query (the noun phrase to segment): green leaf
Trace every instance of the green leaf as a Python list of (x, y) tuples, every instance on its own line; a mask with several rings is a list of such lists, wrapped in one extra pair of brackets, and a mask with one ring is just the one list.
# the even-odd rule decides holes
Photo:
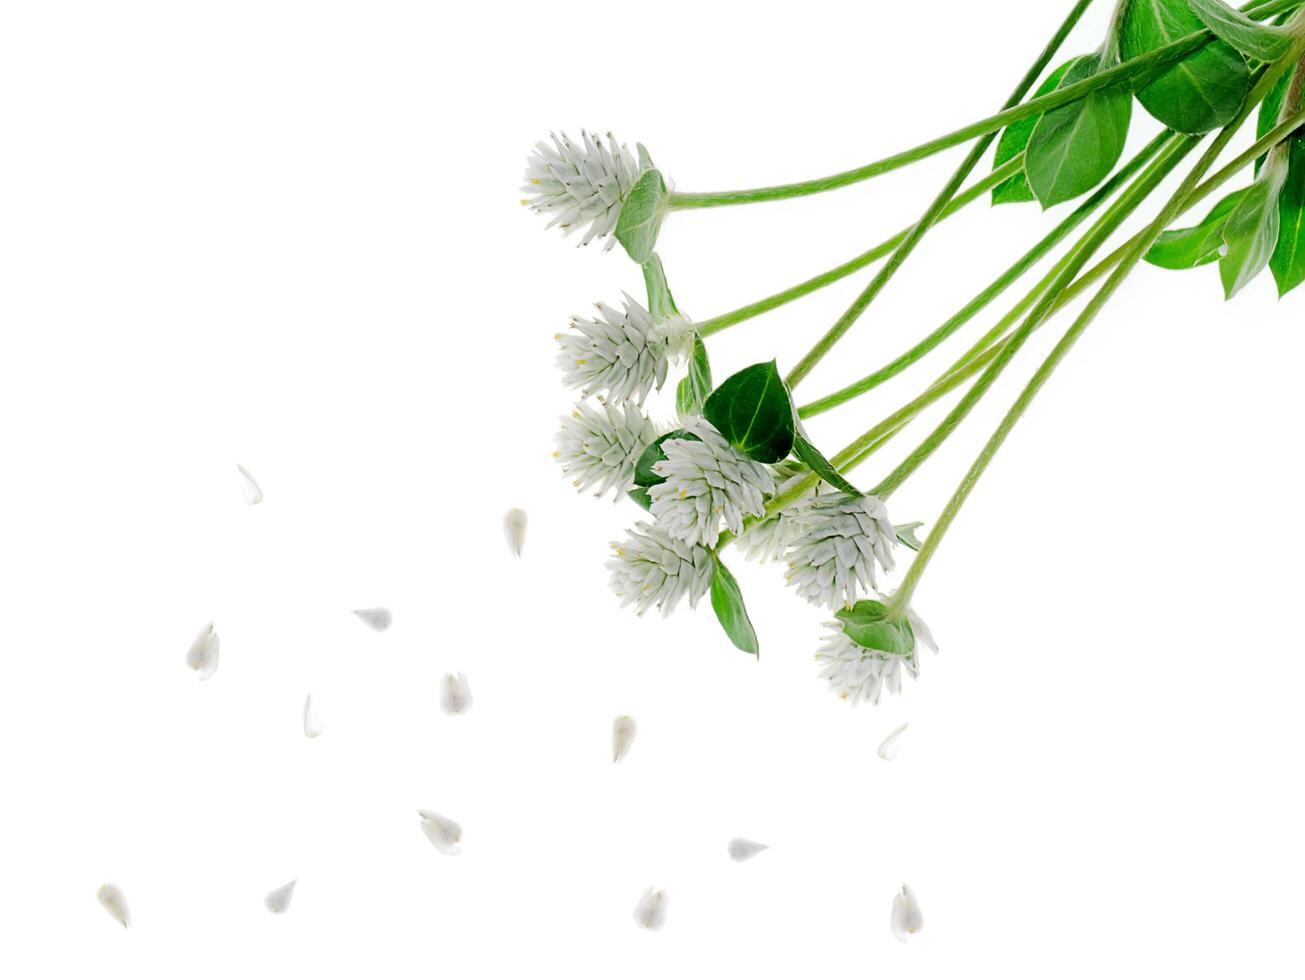
[(923, 526), (923, 522), (912, 522), (904, 525), (896, 525), (894, 529), (897, 541), (912, 550), (918, 552), (923, 545), (916, 533), (917, 529)]
[(1231, 194), (1220, 201), (1198, 225), (1187, 228), (1170, 230), (1163, 233), (1145, 256), (1147, 262), (1160, 267), (1173, 270), (1191, 269), (1217, 260), (1224, 245), (1223, 233), (1228, 219), (1250, 188), (1243, 188)]
[(682, 439), (700, 441), (698, 436), (683, 429), (677, 429), (660, 436), (645, 448), (637, 461), (634, 476), (634, 481), (637, 488), (647, 488), (665, 482), (665, 478), (652, 471), (655, 464), (667, 458), (662, 449), (662, 444), (669, 439)]
[(645, 488), (637, 486), (626, 492), (627, 496), (641, 507), (647, 511), (651, 511), (651, 507), (653, 502), (650, 494)]
[(1224, 228), (1224, 242), (1228, 248), (1220, 260), (1220, 274), (1226, 298), (1230, 299), (1261, 272), (1269, 263), (1277, 245), (1280, 227), (1279, 199), (1286, 175), (1286, 162), (1272, 158), (1231, 214)]
[(1271, 268), (1281, 297), (1305, 282), (1305, 135), (1297, 135), (1292, 141), (1288, 173), (1279, 198), (1280, 228), (1277, 246), (1271, 261)]
[(747, 613), (742, 594), (736, 580), (721, 561), (717, 557), (711, 587), (711, 600), (712, 606), (723, 629), (737, 648), (752, 655), (759, 655), (759, 642), (754, 628)]
[[(1036, 116), (1015, 122), (1004, 130), (998, 142), (994, 160), (994, 170), (1024, 151), (1040, 116)], [(1021, 171), (995, 187), (992, 192), (992, 204), (1027, 202), (1035, 199), (1029, 187), (1025, 174)], [(1073, 59), (1059, 67), (1046, 79), (1034, 94), (1033, 98), (1044, 96), (1058, 88), (1064, 75), (1078, 59)]]
[[(1116, 85), (1092, 93), (1085, 98), (1044, 114), (1035, 125), (1025, 152), (1025, 172), (1030, 189), (1045, 209), (1088, 192), (1108, 175), (1123, 152), (1131, 117), (1132, 95), (1125, 85)], [(1062, 79), (1062, 85), (1069, 85), (1095, 75), (1102, 65), (1101, 56), (1093, 55), (1075, 61)]]
[(840, 609), (834, 616), (843, 623), (844, 633), (858, 645), (874, 651), (905, 656), (911, 654), (915, 647), (915, 639), (909, 623), (904, 618), (888, 618), (886, 605), (876, 600), (861, 600), (849, 609)]
[[(1180, 132), (1192, 134), (1203, 133), (1230, 122), (1242, 105), (1251, 85), (1249, 68), (1240, 54), (1225, 42), (1217, 40), (1147, 79), (1137, 93), (1138, 99), (1150, 114), (1166, 125)], [(1123, 59), (1132, 59), (1201, 30), (1205, 27), (1183, 0), (1130, 0), (1120, 34)]]
[(669, 193), (659, 170), (649, 169), (644, 172), (622, 205), (615, 233), (616, 237), (633, 260), (641, 265), (652, 257), (659, 229), (666, 212)]
[(808, 439), (799, 422), (796, 427), (793, 445), (793, 454), (804, 463), (825, 482), (846, 493), (860, 496), (860, 491), (841, 475), (838, 471)]
[(704, 417), (737, 449), (752, 459), (764, 463), (776, 463), (787, 457), (792, 450), (795, 436), (794, 412), (790, 397), (777, 369), (776, 362), (772, 360), (746, 368), (728, 378), (706, 399), (703, 409)]
[(712, 387), (710, 366), (706, 347), (701, 337), (695, 335), (689, 359), (687, 376), (680, 381), (677, 390), (677, 409), (680, 417), (700, 415), (706, 399), (709, 395)]
[(1245, 14), (1233, 9), (1219, 0), (1187, 0), (1189, 8), (1214, 35), (1249, 58), (1262, 62), (1271, 63), (1284, 56), (1292, 44), (1292, 35), (1282, 28), (1256, 22)]
[[(1286, 97), (1293, 73), (1287, 72), (1280, 77), (1261, 104), (1257, 120), (1256, 140), (1264, 137), (1278, 125), (1280, 112)], [(1267, 157), (1267, 153), (1258, 158), (1255, 165), (1255, 171), (1257, 175)]]

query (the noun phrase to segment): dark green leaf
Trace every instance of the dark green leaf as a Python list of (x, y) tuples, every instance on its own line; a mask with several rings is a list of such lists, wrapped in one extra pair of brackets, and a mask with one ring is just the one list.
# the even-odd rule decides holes
[(917, 529), (923, 526), (923, 522), (912, 522), (907, 524), (894, 526), (894, 530), (898, 542), (914, 551), (918, 552), (923, 545), (916, 533)]
[(1245, 14), (1233, 9), (1219, 0), (1187, 0), (1190, 9), (1213, 34), (1249, 58), (1268, 63), (1276, 61), (1287, 53), (1292, 41), (1292, 35), (1282, 28), (1256, 22)]
[(1281, 297), (1305, 282), (1305, 135), (1295, 137), (1291, 148), (1288, 174), (1279, 198), (1280, 228), (1277, 246), (1271, 261), (1271, 268)]
[(721, 561), (717, 557), (711, 587), (711, 603), (721, 625), (735, 646), (745, 652), (759, 656), (759, 642), (754, 628), (747, 613), (741, 591), (736, 580)]
[(846, 493), (860, 496), (860, 491), (841, 475), (838, 471), (807, 438), (799, 423), (796, 428), (793, 446), (793, 454), (827, 483)]
[(794, 439), (794, 412), (789, 394), (773, 360), (748, 367), (728, 378), (706, 399), (703, 410), (704, 417), (739, 451), (761, 463), (776, 463), (788, 456), (792, 450)]
[(1178, 270), (1194, 268), (1217, 260), (1224, 244), (1223, 233), (1229, 217), (1250, 188), (1244, 188), (1231, 194), (1218, 203), (1198, 225), (1189, 228), (1175, 229), (1164, 232), (1144, 257), (1149, 263), (1167, 269)]
[(636, 464), (634, 479), (636, 487), (647, 488), (664, 482), (665, 478), (658, 475), (653, 471), (653, 465), (667, 458), (661, 447), (666, 440), (673, 439), (699, 440), (697, 436), (683, 429), (677, 429), (660, 436), (643, 450)]
[(660, 225), (666, 212), (668, 191), (660, 172), (653, 168), (644, 172), (622, 205), (615, 233), (616, 237), (633, 260), (641, 265), (652, 257)]
[[(1293, 72), (1287, 72), (1282, 75), (1261, 104), (1257, 120), (1257, 140), (1263, 138), (1278, 125), (1281, 109), (1291, 82)], [(1255, 172), (1258, 173), (1268, 155), (1266, 154), (1258, 158), (1255, 165)]]
[(701, 414), (706, 399), (711, 391), (711, 374), (707, 350), (701, 337), (695, 335), (689, 359), (687, 376), (680, 381), (677, 390), (677, 409), (681, 417)]
[(1224, 228), (1224, 240), (1227, 248), (1220, 260), (1220, 274), (1226, 298), (1230, 299), (1266, 267), (1275, 251), (1279, 235), (1280, 222), (1279, 199), (1286, 175), (1286, 163), (1272, 158), (1231, 214)]
[(627, 492), (627, 496), (647, 511), (651, 511), (652, 501), (651, 496), (645, 488), (637, 486)]
[[(1044, 114), (1035, 125), (1025, 152), (1025, 172), (1030, 189), (1045, 209), (1087, 192), (1108, 176), (1123, 152), (1131, 116), (1132, 95), (1126, 86), (1116, 85), (1092, 93), (1083, 99)], [(1068, 85), (1086, 79), (1098, 71), (1101, 61), (1096, 55), (1076, 60), (1065, 75), (1061, 84)]]
[(886, 606), (877, 600), (861, 600), (849, 609), (841, 609), (834, 615), (842, 622), (845, 634), (857, 644), (868, 649), (884, 653), (908, 655), (914, 650), (915, 640), (911, 627), (905, 618), (888, 618)]
[[(1004, 130), (998, 142), (994, 162), (994, 170), (1024, 151), (1040, 116), (1036, 116), (1015, 122)], [(996, 186), (992, 192), (992, 204), (1027, 202), (1035, 199), (1028, 185), (1027, 179), (1022, 171)], [(1073, 59), (1057, 68), (1043, 83), (1034, 94), (1033, 99), (1048, 94), (1057, 89), (1065, 74), (1077, 59)]]
[[(1147, 79), (1136, 95), (1150, 114), (1169, 127), (1184, 133), (1203, 133), (1230, 122), (1240, 108), (1250, 88), (1250, 71), (1243, 57), (1226, 42), (1217, 40)], [(1124, 18), (1121, 41), (1123, 58), (1132, 59), (1201, 30), (1205, 27), (1183, 0), (1131, 0)]]

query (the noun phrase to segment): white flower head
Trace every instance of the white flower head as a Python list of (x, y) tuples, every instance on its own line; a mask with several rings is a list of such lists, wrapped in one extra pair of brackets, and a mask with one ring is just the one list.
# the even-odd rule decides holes
[(652, 500), (651, 511), (660, 526), (670, 534), (692, 545), (702, 544), (712, 548), (718, 543), (721, 521), (735, 534), (742, 533), (744, 515), (759, 516), (765, 514), (764, 497), (775, 492), (774, 476), (768, 467), (749, 458), (737, 450), (705, 419), (692, 417), (685, 420), (683, 428), (697, 439), (668, 439), (660, 446), (666, 458), (653, 465), (653, 471), (665, 481), (648, 489)]
[(639, 179), (640, 167), (635, 155), (608, 133), (606, 139), (582, 130), (580, 142), (573, 142), (565, 133), (551, 135), (551, 141), (540, 141), (529, 158), (522, 190), (527, 196), (522, 202), (533, 210), (550, 216), (548, 227), (559, 226), (567, 236), (588, 223), (580, 244), (586, 245), (596, 238), (605, 239), (604, 249), (610, 249), (615, 241), (613, 236), (624, 200)]
[[(809, 506), (817, 491), (818, 483), (814, 482), (797, 500), (769, 518), (752, 523), (734, 542), (746, 559), (762, 562), (770, 562), (784, 555), (804, 529), (797, 519), (798, 512)], [(804, 469), (793, 473), (787, 464), (782, 463), (773, 467), (778, 484), (776, 496), (783, 495), (808, 478), (808, 471)]]
[(892, 550), (896, 542), (896, 533), (882, 501), (873, 496), (838, 493), (820, 494), (810, 505), (795, 513), (793, 521), (801, 527), (785, 557), (790, 567), (785, 576), (799, 594), (813, 604), (822, 605), (834, 610), (855, 605), (859, 591), (870, 592), (876, 588), (876, 566), (888, 573), (894, 566)]
[(617, 405), (607, 403), (596, 408), (581, 402), (570, 416), (564, 418), (556, 439), (555, 457), (578, 490), (596, 487), (595, 496), (602, 496), (610, 490), (618, 497), (633, 487), (635, 467), (641, 454), (657, 437), (657, 426), (635, 405), (628, 403)]
[[(862, 701), (878, 704), (883, 689), (894, 695), (900, 693), (903, 671), (915, 679), (919, 674), (919, 656), (921, 643), (936, 653), (937, 647), (927, 626), (914, 612), (907, 610), (904, 622), (893, 632), (902, 644), (896, 652), (863, 646), (847, 634), (847, 623), (839, 619), (824, 624), (833, 631), (825, 637), (815, 659), (822, 667), (819, 674), (839, 697), (854, 705)], [(868, 606), (883, 610), (882, 603), (861, 601), (856, 607)]]
[(572, 331), (555, 335), (561, 347), (556, 361), (567, 385), (581, 389), (585, 396), (604, 393), (610, 401), (634, 400), (641, 404), (654, 388), (660, 390), (666, 380), (671, 360), (682, 355), (692, 334), (692, 325), (679, 316), (658, 323), (642, 305), (627, 294), (623, 294), (624, 313), (601, 302), (596, 304), (597, 318), (572, 317)]
[(639, 522), (624, 543), (613, 543), (614, 557), (607, 562), (612, 590), (620, 597), (622, 606), (634, 604), (640, 616), (653, 606), (659, 607), (664, 615), (669, 615), (685, 596), (693, 608), (710, 587), (714, 572), (714, 558), (706, 548), (676, 539), (659, 527)]

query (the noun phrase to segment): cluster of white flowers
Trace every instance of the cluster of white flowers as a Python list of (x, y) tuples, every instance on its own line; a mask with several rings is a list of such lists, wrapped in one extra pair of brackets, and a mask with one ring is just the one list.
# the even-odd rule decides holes
[(854, 704), (864, 700), (878, 705), (883, 689), (893, 694), (900, 693), (903, 670), (915, 679), (919, 674), (919, 655), (921, 643), (936, 653), (937, 647), (928, 627), (913, 611), (906, 614), (915, 643), (908, 653), (901, 654), (869, 649), (858, 644), (845, 633), (842, 621), (835, 620), (825, 624), (834, 632), (826, 636), (816, 656), (821, 665), (820, 678), (827, 680), (837, 696)]
[(643, 451), (657, 436), (657, 426), (634, 404), (613, 405), (607, 402), (597, 408), (581, 402), (563, 424), (557, 436), (554, 455), (580, 491), (596, 486), (595, 496), (601, 496), (612, 490), (618, 496), (632, 489), (636, 462)]
[(633, 605), (640, 615), (655, 605), (668, 616), (685, 596), (693, 608), (710, 587), (714, 571), (714, 558), (707, 548), (681, 541), (655, 525), (639, 522), (624, 543), (613, 543), (614, 557), (607, 563), (611, 574), (611, 588), (620, 597), (622, 606)]
[(786, 577), (799, 594), (813, 604), (822, 605), (835, 610), (842, 606), (850, 607), (857, 601), (858, 589), (868, 592), (877, 588), (876, 565), (888, 573), (894, 566), (892, 550), (896, 542), (896, 533), (882, 501), (873, 496), (832, 493), (819, 495), (811, 504), (793, 515), (793, 521), (800, 529), (785, 557), (790, 566)]
[(604, 248), (610, 250), (623, 201), (639, 178), (639, 165), (634, 154), (608, 133), (606, 140), (582, 130), (580, 144), (573, 142), (565, 133), (551, 135), (551, 142), (540, 142), (529, 159), (522, 191), (528, 195), (522, 202), (534, 210), (552, 216), (548, 227), (559, 226), (568, 235), (587, 223), (588, 227), (580, 244), (587, 244), (596, 238), (605, 239)]
[(610, 400), (623, 401), (629, 399), (642, 404), (653, 389), (660, 390), (665, 382), (671, 362), (682, 356), (686, 338), (692, 338), (692, 324), (680, 316), (658, 323), (646, 309), (628, 295), (623, 295), (624, 311), (619, 311), (603, 302), (596, 303), (597, 319), (574, 317), (571, 322), (572, 332), (556, 334), (560, 347), (556, 362), (568, 386), (581, 389), (583, 395), (605, 394)]

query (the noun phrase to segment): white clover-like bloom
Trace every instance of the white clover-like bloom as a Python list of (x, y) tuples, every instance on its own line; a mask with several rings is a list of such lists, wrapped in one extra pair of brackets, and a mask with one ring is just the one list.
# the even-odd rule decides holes
[(564, 417), (555, 441), (557, 448), (553, 454), (579, 491), (596, 486), (595, 497), (613, 490), (617, 498), (633, 487), (635, 467), (642, 452), (658, 435), (657, 426), (635, 405), (628, 403), (617, 405), (607, 403), (596, 408), (581, 402), (569, 417)]
[(640, 522), (625, 543), (612, 543), (616, 555), (606, 563), (611, 573), (610, 586), (621, 599), (621, 606), (634, 604), (640, 616), (655, 604), (665, 616), (670, 614), (682, 598), (687, 597), (692, 608), (708, 590), (714, 574), (714, 560), (708, 549), (673, 538), (662, 528)]
[[(813, 483), (796, 501), (768, 519), (755, 522), (736, 538), (735, 545), (747, 559), (762, 562), (770, 562), (783, 556), (803, 530), (796, 518), (798, 512), (809, 506), (817, 491), (818, 481)], [(774, 468), (778, 485), (775, 495), (780, 497), (809, 477), (808, 471), (804, 469), (794, 472), (788, 464), (779, 464)]]
[(596, 304), (597, 318), (572, 317), (571, 331), (555, 335), (561, 348), (556, 360), (566, 385), (580, 389), (585, 396), (603, 392), (613, 402), (633, 400), (641, 404), (654, 388), (660, 390), (666, 380), (670, 364), (684, 355), (693, 337), (693, 324), (679, 315), (658, 322), (642, 305), (627, 294), (623, 294), (624, 313), (601, 302)]
[(588, 224), (580, 244), (585, 245), (596, 238), (605, 238), (604, 250), (611, 249), (623, 201), (639, 179), (640, 169), (635, 155), (608, 133), (605, 141), (601, 137), (582, 130), (580, 143), (573, 142), (565, 133), (551, 135), (551, 140), (538, 143), (528, 160), (522, 191), (528, 195), (522, 202), (533, 210), (551, 216), (548, 227), (560, 226), (566, 236)]
[(684, 420), (683, 428), (698, 439), (668, 439), (660, 446), (666, 458), (653, 465), (653, 471), (665, 481), (650, 488), (652, 514), (667, 532), (691, 545), (716, 546), (722, 521), (735, 535), (742, 532), (744, 515), (763, 516), (764, 497), (775, 492), (774, 476), (768, 467), (749, 458), (736, 449), (705, 419), (691, 417)]
[(785, 557), (790, 567), (785, 577), (808, 602), (835, 610), (856, 604), (859, 589), (869, 592), (877, 587), (875, 572), (877, 566), (888, 572), (894, 567), (892, 549), (896, 542), (896, 530), (889, 520), (884, 502), (873, 496), (842, 493), (820, 494), (809, 506), (795, 513), (793, 519), (801, 528)]
[(839, 697), (853, 704), (863, 701), (878, 704), (883, 689), (892, 694), (900, 694), (903, 670), (915, 679), (919, 674), (919, 656), (921, 644), (937, 653), (937, 647), (927, 626), (914, 612), (908, 611), (907, 616), (915, 641), (914, 648), (907, 654), (896, 654), (862, 647), (845, 634), (842, 621), (835, 620), (824, 624), (834, 632), (825, 637), (815, 659), (822, 665), (819, 676), (827, 681)]

